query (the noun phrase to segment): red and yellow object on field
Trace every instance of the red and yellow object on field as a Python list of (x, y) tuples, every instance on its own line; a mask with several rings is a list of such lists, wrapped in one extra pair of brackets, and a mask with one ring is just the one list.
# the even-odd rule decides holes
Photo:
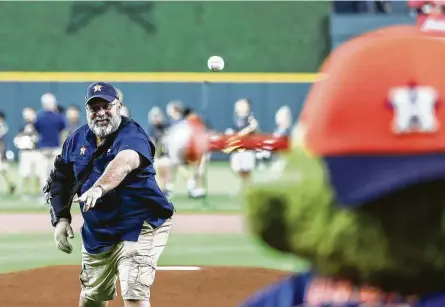
[(228, 153), (238, 150), (259, 150), (280, 151), (284, 151), (290, 148), (290, 142), (288, 137), (276, 137), (272, 135), (266, 134), (255, 134), (253, 135), (239, 136), (235, 136), (215, 135), (209, 137), (208, 145), (209, 151), (220, 151)]
[(207, 152), (219, 152), (230, 153), (237, 150), (258, 150), (281, 151), (287, 150), (290, 146), (290, 141), (288, 137), (276, 137), (270, 134), (257, 134), (244, 136), (228, 135), (214, 134), (208, 131), (200, 117), (192, 112), (176, 130), (175, 134), (180, 132), (183, 146), (176, 142), (171, 146), (182, 146), (186, 148), (173, 151), (178, 152), (183, 152), (183, 159), (189, 163), (198, 163)]

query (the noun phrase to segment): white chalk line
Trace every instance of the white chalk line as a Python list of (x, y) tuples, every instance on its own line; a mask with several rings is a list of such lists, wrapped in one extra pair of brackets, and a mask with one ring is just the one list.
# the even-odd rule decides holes
[(200, 267), (190, 266), (159, 266), (155, 269), (158, 271), (198, 271), (202, 269)]

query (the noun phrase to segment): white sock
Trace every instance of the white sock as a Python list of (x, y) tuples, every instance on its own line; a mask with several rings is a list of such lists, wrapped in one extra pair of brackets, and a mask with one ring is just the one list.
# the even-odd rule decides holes
[(191, 190), (195, 189), (196, 185), (196, 181), (193, 179), (191, 179), (187, 181), (187, 187), (189, 191), (193, 191)]
[(191, 196), (196, 197), (200, 197), (206, 195), (206, 189), (202, 188), (196, 188), (190, 191)]
[(167, 183), (166, 185), (165, 183), (165, 187), (166, 191), (172, 191), (174, 187), (175, 186), (171, 183)]

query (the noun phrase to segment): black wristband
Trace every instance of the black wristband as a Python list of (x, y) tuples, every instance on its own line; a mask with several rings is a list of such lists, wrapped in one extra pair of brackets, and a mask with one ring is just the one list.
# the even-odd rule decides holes
[(66, 218), (71, 224), (72, 218), (72, 217), (70, 213), (70, 209), (69, 207), (57, 213), (53, 206), (50, 207), (50, 211), (51, 223), (54, 228), (61, 218)]
[(102, 192), (101, 198), (102, 197), (105, 195), (105, 190), (101, 185), (97, 185), (94, 187), (100, 188)]

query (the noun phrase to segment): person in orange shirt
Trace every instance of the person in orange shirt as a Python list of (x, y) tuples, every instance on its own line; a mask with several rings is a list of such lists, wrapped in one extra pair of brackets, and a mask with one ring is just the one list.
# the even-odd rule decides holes
[(172, 126), (165, 137), (165, 142), (168, 154), (173, 164), (181, 175), (187, 180), (187, 185), (188, 193), (191, 198), (201, 198), (206, 196), (207, 192), (205, 175), (207, 162), (209, 158), (209, 154), (207, 149), (208, 139), (207, 127), (198, 114), (189, 108), (185, 108), (183, 115), (183, 120)]
[(200, 198), (206, 196), (207, 192), (206, 185), (206, 166), (210, 158), (210, 154), (207, 149), (208, 135), (206, 125), (200, 116), (190, 108), (186, 108), (184, 115), (185, 120), (193, 127), (194, 134), (194, 138), (192, 138), (190, 146), (186, 156), (186, 159), (191, 169), (188, 181), (189, 196), (193, 198)]

